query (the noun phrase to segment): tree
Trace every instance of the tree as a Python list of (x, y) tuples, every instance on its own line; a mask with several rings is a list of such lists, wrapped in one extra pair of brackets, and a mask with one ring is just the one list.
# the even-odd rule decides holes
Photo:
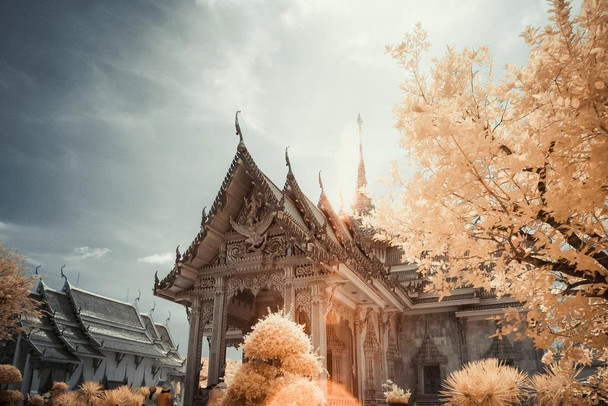
[(323, 371), (318, 356), (314, 353), (311, 341), (303, 330), (303, 326), (296, 323), (281, 312), (269, 314), (255, 325), (250, 333), (244, 337), (243, 352), (248, 361), (241, 365), (234, 378), (222, 403), (223, 406), (242, 405), (262, 405), (273, 406), (284, 405), (319, 406), (326, 403), (323, 393), (314, 380)]
[(4, 247), (0, 240), (0, 341), (15, 339), (16, 334), (24, 330), (20, 323), (20, 318), (23, 314), (32, 317), (36, 317), (40, 315), (38, 308), (38, 302), (30, 297), (30, 291), (34, 278), (24, 275), (25, 268), (23, 258), (13, 251)]
[(381, 237), (403, 246), (407, 259), (418, 263), (420, 272), (430, 281), (430, 289), (444, 296), (464, 285), (493, 290), (498, 296), (511, 295), (526, 304), (527, 312), (523, 315), (511, 308), (504, 317), (511, 323), (503, 327), (505, 333), (516, 330), (521, 338), (524, 325), (538, 347), (547, 348), (559, 341), (574, 359), (589, 362), (591, 348), (600, 359), (608, 359), (608, 244), (607, 233), (608, 211), (608, 88), (608, 0), (583, 0), (580, 16), (571, 16), (569, 3), (555, 0), (550, 14), (550, 24), (543, 30), (528, 27), (522, 35), (530, 48), (527, 64), (522, 67), (507, 66), (505, 77), (499, 80), (493, 77), (492, 56), (487, 48), (455, 50), (449, 47), (444, 56), (433, 61), (428, 75), (422, 70), (422, 55), (429, 47), (425, 31), (419, 25), (399, 44), (386, 49), (409, 74), (402, 86), (404, 98), (395, 108), (396, 126), (401, 132), (401, 145), (417, 163), (415, 175), (405, 181), (394, 167), (390, 192), (379, 203), (373, 224), (383, 230)]

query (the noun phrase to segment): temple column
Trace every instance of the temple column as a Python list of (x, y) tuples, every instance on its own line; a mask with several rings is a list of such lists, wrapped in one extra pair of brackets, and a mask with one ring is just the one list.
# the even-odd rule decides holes
[[(319, 283), (315, 283), (311, 285), (311, 336), (313, 348), (318, 350), (319, 354), (322, 358), (322, 366), (326, 371), (327, 367), (326, 315), (326, 308), (323, 285)], [(327, 393), (327, 377), (325, 372), (322, 372), (319, 377), (321, 386), (324, 392)]]
[(355, 317), (355, 324), (354, 322), (355, 332), (354, 336), (355, 346), (354, 350), (356, 357), (357, 387), (357, 396), (361, 404), (364, 404), (365, 400), (366, 376), (365, 366), (366, 359), (364, 351), (364, 339), (366, 334), (367, 324), (365, 321), (356, 316)]
[(287, 267), (285, 270), (285, 281), (283, 291), (284, 305), (283, 309), (285, 314), (290, 314), (291, 319), (295, 321), (295, 310), (296, 304), (295, 293), (295, 289), (293, 285), (293, 267)]
[(215, 292), (213, 307), (213, 318), (209, 354), (208, 385), (219, 383), (220, 374), (223, 372), (225, 352), (226, 316), (227, 309), (226, 296), (224, 285), (224, 277), (216, 277)]
[(192, 304), (190, 318), (190, 324), (188, 344), (186, 368), (186, 373), (184, 385), (184, 406), (192, 406), (194, 402), (194, 396), (197, 395), (199, 386), (200, 370), (200, 358), (197, 358), (201, 344), (200, 327), (200, 297), (192, 297)]
[(388, 359), (387, 355), (388, 351), (389, 331), (389, 315), (385, 313), (381, 313), (379, 317), (379, 328), (381, 355), (381, 360), (382, 364), (380, 382), (379, 380), (380, 385), (377, 389), (382, 389), (381, 385), (388, 379)]

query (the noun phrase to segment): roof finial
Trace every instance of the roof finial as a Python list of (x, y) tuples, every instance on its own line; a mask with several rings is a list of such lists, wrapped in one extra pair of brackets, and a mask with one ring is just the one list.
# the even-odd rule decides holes
[(206, 223), (208, 218), (207, 217), (206, 210), (207, 206), (206, 206), (202, 209), (201, 226), (203, 228)]
[(134, 301), (136, 302), (140, 302), (139, 301), (141, 297), (141, 290), (138, 289), (138, 295), (135, 299)]
[(66, 266), (67, 265), (63, 265), (60, 270), (60, 276), (64, 278), (66, 283), (67, 283), (67, 278), (63, 271), (63, 270)]
[(239, 137), (239, 143), (243, 143), (243, 138), (241, 130), (239, 124), (238, 118), (238, 114), (242, 112), (239, 109), (236, 113), (235, 117), (235, 121), (236, 135), (240, 136)]
[(155, 310), (156, 304), (154, 300), (153, 303), (153, 307), (151, 308), (149, 312), (149, 316), (151, 317)]
[(285, 157), (286, 165), (288, 168), (288, 172), (287, 177), (289, 178), (293, 178), (293, 174), (291, 165), (288, 153), (288, 150), (289, 146), (287, 146), (285, 150)]
[(180, 261), (180, 259), (181, 255), (179, 249), (180, 245), (179, 244), (176, 248), (176, 257), (175, 261), (176, 263)]
[(321, 193), (324, 193), (324, 186), (322, 181), (321, 172), (322, 172), (320, 169), (318, 176), (319, 185), (321, 189)]
[(171, 313), (172, 312), (168, 311), (169, 315), (165, 322), (167, 324), (168, 324), (171, 318)]
[(38, 265), (37, 267), (36, 265), (35, 271), (35, 275), (39, 275), (38, 270), (41, 266), (42, 265)]

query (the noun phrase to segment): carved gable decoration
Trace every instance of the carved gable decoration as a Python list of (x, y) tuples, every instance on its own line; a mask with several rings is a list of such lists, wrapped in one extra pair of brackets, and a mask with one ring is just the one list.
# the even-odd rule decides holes
[(230, 223), (233, 229), (238, 233), (246, 237), (244, 247), (238, 247), (246, 252), (258, 252), (263, 251), (267, 244), (268, 240), (267, 232), (271, 225), (276, 215), (276, 211), (271, 211), (264, 203), (264, 195), (260, 192), (258, 187), (254, 187), (248, 198), (244, 198), (245, 202), (236, 222), (231, 216)]
[(489, 349), (483, 358), (495, 358), (502, 361), (515, 360), (520, 358), (519, 354), (515, 351), (512, 345), (506, 337), (501, 340), (496, 337), (495, 336)]
[(445, 355), (438, 349), (433, 340), (428, 334), (424, 340), (418, 353), (416, 359), (419, 364), (423, 365), (432, 364), (447, 364), (448, 359), (446, 355)]
[(364, 341), (364, 348), (366, 352), (374, 352), (378, 350), (379, 348), (379, 344), (377, 339), (373, 327), (372, 329), (370, 325), (368, 325), (365, 338)]
[(345, 349), (345, 345), (337, 336), (334, 329), (333, 325), (329, 324), (328, 326), (327, 324), (327, 347), (329, 350), (336, 351), (342, 351)]

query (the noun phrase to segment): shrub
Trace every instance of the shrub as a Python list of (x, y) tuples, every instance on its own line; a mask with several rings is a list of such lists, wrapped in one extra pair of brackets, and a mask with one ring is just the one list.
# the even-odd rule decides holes
[(502, 364), (496, 359), (485, 359), (469, 363), (460, 370), (453, 372), (445, 381), (443, 386), (447, 389), (441, 392), (450, 404), (461, 406), (504, 406), (521, 403), (525, 398), (525, 389), (528, 385), (529, 380), (526, 374), (512, 367)]

